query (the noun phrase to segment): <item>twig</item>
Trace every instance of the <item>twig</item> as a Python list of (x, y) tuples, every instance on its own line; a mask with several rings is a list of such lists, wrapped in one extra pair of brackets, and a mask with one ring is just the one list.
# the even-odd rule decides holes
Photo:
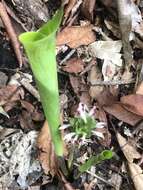
[(131, 79), (133, 80), (126, 80), (128, 81), (123, 80), (119, 80), (109, 81), (97, 81), (90, 83), (92, 86), (96, 86), (107, 85), (124, 85), (132, 83), (135, 83), (135, 79)]
[(13, 27), (12, 26), (10, 19), (8, 15), (5, 7), (3, 3), (4, 2), (0, 2), (0, 15), (3, 23), (8, 34), (10, 39), (16, 55), (17, 59), (21, 68), (22, 64), (22, 57), (20, 49), (20, 44), (17, 38), (17, 36), (15, 32)]
[(27, 32), (28, 30), (20, 20), (11, 9), (12, 8), (9, 8), (7, 4), (5, 4), (7, 3), (3, 1), (3, 3), (5, 7), (7, 12), (10, 16), (11, 17), (19, 24), (20, 24), (23, 29), (23, 30)]
[[(114, 188), (115, 188), (115, 186), (106, 180), (99, 176), (95, 174), (88, 170), (85, 172), (91, 175), (101, 181), (109, 185)], [(80, 166), (76, 163), (72, 163), (76, 166), (78, 167)]]
[(59, 64), (60, 65), (61, 65), (67, 61), (75, 52), (77, 50), (74, 49), (70, 51), (65, 57)]
[(29, 92), (40, 102), (40, 96), (38, 92), (30, 83), (25, 80), (19, 80), (18, 82)]
[(129, 37), (131, 30), (131, 16), (129, 8), (129, 6), (131, 3), (131, 1), (129, 0), (115, 0), (117, 1), (118, 11), (119, 20), (120, 28), (122, 36), (122, 41), (124, 54), (125, 68), (125, 69), (129, 71), (130, 68), (133, 62), (132, 53), (132, 49), (130, 44)]

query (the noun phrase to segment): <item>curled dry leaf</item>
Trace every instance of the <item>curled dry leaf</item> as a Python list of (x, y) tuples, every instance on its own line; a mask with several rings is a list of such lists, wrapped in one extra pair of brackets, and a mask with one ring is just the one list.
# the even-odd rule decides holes
[(0, 105), (5, 105), (7, 103), (13, 102), (21, 99), (22, 97), (23, 99), (24, 93), (23, 89), (19, 87), (16, 85), (7, 85), (7, 86), (0, 89)]
[(128, 143), (126, 139), (118, 133), (117, 134), (117, 139), (122, 150), (128, 162), (128, 164), (132, 180), (133, 180), (136, 190), (142, 190), (142, 186), (143, 176), (142, 172), (143, 172), (140, 166), (134, 163), (133, 164), (135, 158), (136, 159), (140, 159), (141, 157), (141, 155), (137, 151), (132, 145)]
[(49, 129), (48, 123), (46, 120), (45, 122), (38, 137), (37, 142), (37, 146), (39, 150), (39, 160), (41, 163), (43, 169), (46, 175), (47, 174), (50, 172), (53, 176), (57, 173), (57, 162), (55, 153), (53, 143), (52, 145), (51, 137)]
[(122, 150), (125, 156), (129, 163), (131, 163), (135, 160), (133, 159), (140, 159), (141, 157), (141, 156), (137, 151), (134, 146), (128, 143), (130, 142), (126, 142), (128, 141), (119, 133), (117, 133), (117, 139)]
[(66, 62), (66, 65), (62, 67), (63, 70), (70, 73), (75, 73), (75, 74), (83, 71), (84, 67), (84, 64), (82, 60), (78, 58), (73, 58)]
[(67, 27), (60, 32), (57, 36), (57, 46), (63, 45), (67, 45), (71, 48), (76, 48), (82, 45), (89, 45), (89, 44), (94, 42), (95, 40), (95, 36), (93, 31), (92, 30), (93, 26), (91, 25), (88, 25), (84, 26), (75, 26)]
[(132, 94), (132, 95), (123, 96), (121, 99), (122, 104), (123, 102), (123, 107), (129, 111), (141, 116), (143, 116), (143, 105), (142, 107), (143, 103), (143, 95), (136, 94)]
[(135, 190), (142, 190), (143, 175), (143, 171), (140, 166), (134, 163), (128, 163), (129, 168), (132, 180), (133, 180), (135, 188), (137, 189)]
[(141, 119), (142, 121), (142, 117), (138, 115), (134, 114), (133, 113), (126, 110), (122, 105), (123, 104), (118, 103), (114, 103), (114, 104), (107, 106), (103, 106), (103, 109), (108, 113), (112, 115), (118, 119), (133, 126), (139, 122)]

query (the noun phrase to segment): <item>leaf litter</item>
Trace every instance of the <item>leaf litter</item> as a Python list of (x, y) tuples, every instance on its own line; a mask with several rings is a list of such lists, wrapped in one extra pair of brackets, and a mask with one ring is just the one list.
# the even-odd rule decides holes
[[(4, 74), (8, 77), (8, 82), (0, 87), (1, 117), (0, 124), (2, 127), (0, 134), (0, 156), (3, 160), (4, 164), (0, 165), (1, 171), (6, 171), (0, 175), (1, 183), (7, 184), (7, 186), (16, 188), (18, 184), (22, 188), (27, 188), (39, 180), (44, 179), (44, 172), (48, 177), (52, 176), (53, 183), (55, 186), (54, 176), (58, 177), (59, 181), (57, 188), (74, 189), (106, 189), (110, 188), (130, 190), (134, 185), (135, 189), (141, 190), (142, 172), (142, 129), (141, 125), (143, 113), (142, 108), (142, 81), (139, 77), (141, 70), (137, 68), (140, 63), (136, 61), (134, 55), (137, 48), (141, 50), (142, 38), (142, 6), (141, 1), (117, 1), (117, 5), (112, 1), (95, 1), (69, 0), (61, 2), (64, 6), (64, 15), (62, 24), (56, 38), (57, 48), (57, 60), (59, 83), (59, 89), (61, 97), (61, 129), (67, 152), (60, 163), (55, 153), (47, 122), (44, 122), (44, 115), (41, 107), (39, 94), (35, 85), (28, 65), (23, 65), (22, 71), (14, 70), (3, 70)], [(49, 19), (49, 14), (45, 14), (43, 9), (39, 10), (44, 13), (44, 19), (37, 20), (33, 11), (29, 10), (27, 13), (28, 20), (23, 16), (16, 1), (17, 6), (14, 10), (16, 14), (20, 15), (20, 19), (26, 23), (28, 28), (31, 28), (31, 19), (33, 22), (33, 29), (38, 28), (39, 24), (42, 25), (44, 21)], [(101, 155), (106, 150), (113, 151), (113, 158), (100, 163), (91, 162), (81, 176), (77, 178), (80, 167)], [(53, 13), (56, 8), (54, 3), (50, 8), (50, 1), (38, 1), (37, 11), (42, 4)], [(8, 124), (14, 131), (4, 137), (5, 132), (10, 129), (5, 128)], [(126, 163), (126, 175), (121, 169), (123, 163)], [(46, 186), (50, 189), (50, 184), (46, 181)], [(13, 1), (11, 5), (8, 2), (7, 6), (13, 7)], [(17, 27), (13, 21), (12, 26)], [(29, 12), (34, 15), (29, 17)], [(41, 181), (40, 183), (41, 189), (43, 189)], [(125, 157), (122, 156), (121, 151), (122, 151)], [(136, 42), (140, 40), (140, 44)], [(138, 59), (142, 60), (142, 56)]]

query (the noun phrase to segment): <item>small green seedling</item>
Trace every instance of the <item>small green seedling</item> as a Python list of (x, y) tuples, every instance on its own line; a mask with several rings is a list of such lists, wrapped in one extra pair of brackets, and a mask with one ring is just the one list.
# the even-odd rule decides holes
[(57, 74), (56, 57), (56, 32), (58, 29), (62, 19), (63, 11), (62, 9), (58, 11), (57, 12), (53, 18), (47, 23), (41, 27), (38, 31), (34, 32), (27, 32), (20, 35), (19, 38), (20, 41), (23, 45), (25, 49), (27, 55), (37, 84), (41, 100), (45, 115), (49, 125), (51, 134), (55, 149), (55, 151), (58, 156), (62, 156), (63, 154), (63, 144), (60, 133), (59, 129), (60, 121), (59, 97), (58, 86)]
[(92, 166), (93, 166), (100, 163), (105, 160), (111, 159), (113, 156), (113, 152), (110, 150), (104, 150), (104, 151), (99, 154), (100, 155), (95, 156), (91, 156), (85, 163), (80, 166), (79, 167), (80, 174), (90, 169), (91, 167)]
[(88, 117), (87, 115), (86, 120), (86, 122), (83, 118), (79, 117), (71, 118), (70, 121), (70, 125), (71, 125), (73, 130), (78, 137), (86, 136), (84, 137), (89, 138), (91, 135), (92, 130), (95, 128), (96, 128), (96, 120), (91, 117)]

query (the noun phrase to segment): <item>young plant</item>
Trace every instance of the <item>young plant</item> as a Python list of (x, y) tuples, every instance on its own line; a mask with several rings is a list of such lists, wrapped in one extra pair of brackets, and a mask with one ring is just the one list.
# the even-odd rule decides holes
[(19, 38), (20, 42), (22, 43), (24, 47), (30, 63), (38, 88), (41, 100), (45, 115), (49, 125), (53, 143), (54, 143), (55, 151), (58, 156), (62, 156), (63, 154), (63, 144), (60, 133), (59, 129), (60, 121), (59, 97), (58, 86), (57, 74), (56, 57), (56, 32), (58, 29), (62, 18), (63, 12), (61, 8), (50, 21), (41, 27), (38, 31), (34, 32), (27, 32), (20, 35)]
[(98, 164), (105, 160), (111, 159), (113, 156), (113, 154), (111, 150), (106, 150), (102, 151), (99, 155), (95, 156), (91, 156), (85, 163), (79, 166), (79, 168), (80, 174), (86, 171), (91, 168), (91, 166)]
[(104, 128), (106, 124), (102, 122), (97, 122), (94, 117), (95, 113), (95, 107), (94, 107), (89, 111), (88, 107), (85, 104), (81, 103), (80, 103), (78, 108), (77, 110), (78, 114), (75, 117), (71, 118), (70, 117), (69, 123), (68, 125), (64, 125), (59, 128), (62, 129), (70, 128), (70, 133), (66, 134), (64, 138), (65, 141), (74, 143), (75, 141), (79, 139), (83, 141), (83, 143), (90, 140), (91, 135), (94, 135), (98, 137), (99, 138), (104, 138), (104, 136), (102, 132), (96, 131), (97, 128)]

